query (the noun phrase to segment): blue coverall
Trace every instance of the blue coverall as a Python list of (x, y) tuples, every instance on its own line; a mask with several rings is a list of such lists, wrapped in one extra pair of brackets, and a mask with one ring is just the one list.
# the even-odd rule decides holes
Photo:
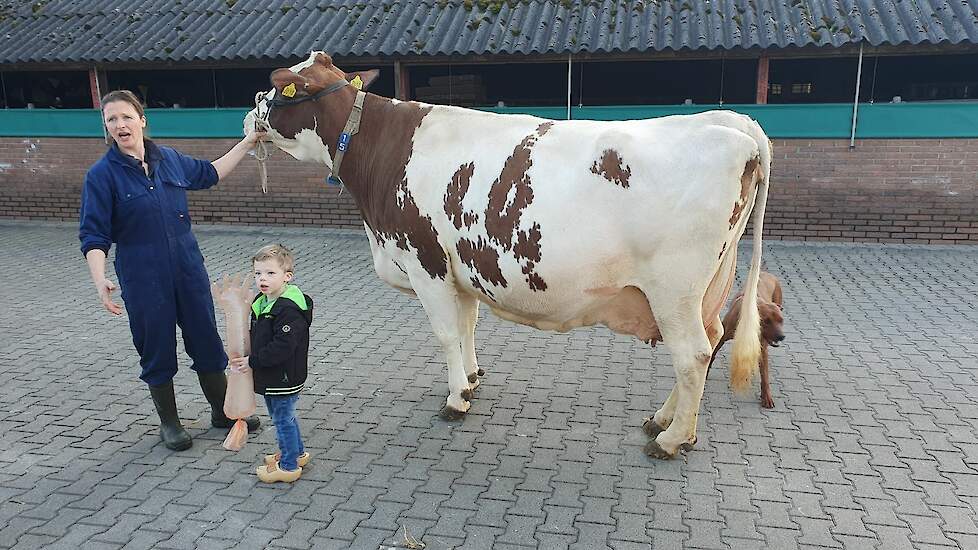
[(152, 387), (170, 382), (177, 371), (176, 344), (176, 325), (181, 328), (187, 353), (193, 360), (192, 369), (201, 372), (223, 371), (228, 362), (217, 328), (209, 279), (198, 244), (191, 230), (186, 191), (209, 188), (218, 182), (219, 177), (211, 162), (191, 158), (168, 147), (161, 147), (145, 139), (145, 159), (151, 168), (148, 178), (137, 160), (121, 152), (116, 144), (87, 172), (82, 193), (79, 236), (83, 255), (95, 248), (108, 252), (113, 242), (117, 245), (114, 263), (128, 315), (133, 339), (142, 367), (141, 379)]

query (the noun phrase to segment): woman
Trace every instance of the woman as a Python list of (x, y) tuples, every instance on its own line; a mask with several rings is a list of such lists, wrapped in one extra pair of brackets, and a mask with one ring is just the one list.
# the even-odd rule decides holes
[[(191, 229), (185, 191), (210, 188), (230, 173), (263, 134), (251, 132), (222, 157), (212, 162), (195, 159), (144, 138), (147, 123), (141, 102), (131, 91), (121, 90), (108, 93), (101, 101), (103, 121), (114, 142), (106, 154), (88, 170), (83, 188), (80, 215), (80, 245), (104, 309), (119, 316), (123, 309), (110, 298), (116, 285), (105, 276), (105, 260), (112, 243), (116, 243), (115, 271), (118, 276), (134, 342), (142, 368), (141, 379), (147, 383), (161, 422), (161, 438), (168, 449), (185, 450), (193, 444), (190, 436), (181, 426), (176, 407), (172, 380), (177, 370), (176, 325), (181, 328), (187, 353), (191, 357), (203, 391), (212, 408), (211, 417), (213, 427), (230, 428), (233, 422), (223, 414), (227, 359), (216, 325), (210, 282), (199, 247)], [(259, 426), (257, 417), (246, 419), (251, 432)]]

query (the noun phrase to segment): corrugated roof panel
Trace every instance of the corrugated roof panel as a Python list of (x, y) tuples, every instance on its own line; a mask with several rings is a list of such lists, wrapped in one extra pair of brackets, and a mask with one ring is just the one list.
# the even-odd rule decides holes
[(279, 59), (303, 57), (314, 47), (339, 56), (396, 56), (467, 54), (516, 54), (586, 52), (638, 52), (672, 50), (803, 47), (808, 46), (837, 47), (865, 39), (869, 44), (970, 43), (978, 42), (978, 0), (591, 0), (584, 2), (561, 0), (236, 0), (183, 0), (51, 0), (47, 3), (0, 0), (0, 63), (87, 62), (145, 62), (210, 60)]

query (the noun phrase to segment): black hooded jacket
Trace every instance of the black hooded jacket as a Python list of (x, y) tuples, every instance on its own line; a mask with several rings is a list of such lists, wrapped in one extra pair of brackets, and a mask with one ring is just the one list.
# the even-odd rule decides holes
[(255, 393), (268, 396), (284, 396), (298, 393), (302, 390), (307, 377), (308, 367), (309, 329), (312, 320), (313, 300), (305, 295), (295, 285), (288, 285), (282, 295), (269, 306), (260, 293), (252, 303), (250, 339), (251, 349), (249, 364), (253, 371)]

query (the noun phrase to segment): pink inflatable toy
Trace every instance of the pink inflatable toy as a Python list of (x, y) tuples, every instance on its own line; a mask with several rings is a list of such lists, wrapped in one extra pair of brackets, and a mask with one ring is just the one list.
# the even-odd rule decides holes
[[(224, 277), (221, 281), (212, 284), (212, 292), (215, 300), (225, 314), (226, 335), (225, 344), (229, 359), (250, 355), (250, 313), (253, 294), (250, 277)], [(224, 449), (239, 451), (247, 441), (247, 425), (244, 419), (255, 413), (256, 405), (252, 372), (242, 373), (229, 371), (224, 408), (224, 412), (227, 417), (236, 421), (223, 444)]]

